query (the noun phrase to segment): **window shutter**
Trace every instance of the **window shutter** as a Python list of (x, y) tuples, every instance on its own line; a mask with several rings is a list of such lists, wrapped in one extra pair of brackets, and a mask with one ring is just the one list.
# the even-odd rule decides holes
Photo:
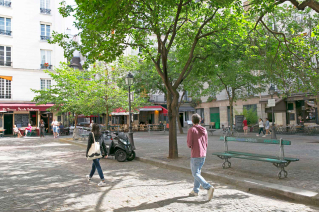
[(0, 17), (0, 30), (5, 30), (5, 25), (4, 20), (6, 20), (2, 17)]

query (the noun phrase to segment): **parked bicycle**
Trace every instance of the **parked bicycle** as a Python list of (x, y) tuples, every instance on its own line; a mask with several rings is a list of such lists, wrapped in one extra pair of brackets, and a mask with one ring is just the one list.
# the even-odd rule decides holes
[(226, 127), (225, 128), (223, 124), (222, 126), (223, 132), (224, 135), (234, 137), (239, 137), (239, 133), (237, 130), (236, 132), (235, 125), (233, 125), (233, 129), (231, 130), (230, 126)]

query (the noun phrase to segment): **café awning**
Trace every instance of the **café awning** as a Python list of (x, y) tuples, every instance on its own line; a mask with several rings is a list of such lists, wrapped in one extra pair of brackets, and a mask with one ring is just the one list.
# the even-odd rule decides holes
[(167, 114), (168, 112), (168, 110), (162, 106), (158, 105), (154, 105), (152, 106), (145, 106), (139, 109), (139, 111), (159, 111), (160, 113)]
[(141, 108), (138, 110), (143, 111), (162, 111), (162, 108)]

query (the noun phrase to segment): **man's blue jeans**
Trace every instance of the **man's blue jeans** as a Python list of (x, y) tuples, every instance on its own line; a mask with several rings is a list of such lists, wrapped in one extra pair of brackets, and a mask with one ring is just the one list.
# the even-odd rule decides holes
[(209, 190), (211, 186), (211, 185), (205, 181), (205, 179), (201, 176), (201, 172), (202, 166), (203, 166), (205, 161), (205, 157), (200, 157), (202, 158), (191, 158), (191, 162), (190, 163), (192, 174), (194, 178), (194, 187), (193, 189), (196, 194), (197, 192), (198, 194), (199, 190), (201, 184), (204, 189)]
[(92, 178), (94, 174), (96, 169), (97, 169), (99, 175), (101, 180), (104, 180), (104, 177), (103, 172), (100, 165), (99, 160), (101, 159), (97, 158), (99, 159), (94, 159), (92, 164), (92, 168), (91, 172), (89, 176), (91, 177), (89, 178)]

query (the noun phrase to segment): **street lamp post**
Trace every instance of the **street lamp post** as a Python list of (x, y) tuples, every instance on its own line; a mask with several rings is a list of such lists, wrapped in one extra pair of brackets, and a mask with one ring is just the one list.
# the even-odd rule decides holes
[[(272, 108), (272, 128), (271, 139), (276, 139), (276, 136), (274, 122), (274, 105)], [(269, 89), (269, 94), (271, 95), (271, 99), (272, 99), (275, 92), (275, 89), (273, 85), (271, 85)]]
[(130, 73), (129, 72), (125, 79), (125, 83), (129, 86), (129, 130), (128, 134), (129, 136), (129, 140), (132, 146), (132, 149), (135, 150), (134, 140), (133, 139), (133, 134), (131, 120), (132, 116), (131, 118), (131, 100), (130, 87), (133, 83), (134, 76)]

